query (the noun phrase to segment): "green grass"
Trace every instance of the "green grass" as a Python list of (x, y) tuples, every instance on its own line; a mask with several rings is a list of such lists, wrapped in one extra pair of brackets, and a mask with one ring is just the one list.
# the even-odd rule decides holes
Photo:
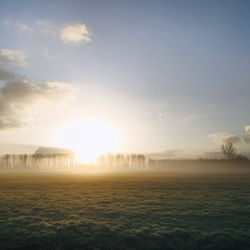
[(250, 174), (236, 174), (152, 173), (136, 173), (92, 175), (55, 174), (1, 173), (0, 178), (0, 249), (228, 249), (250, 249)]

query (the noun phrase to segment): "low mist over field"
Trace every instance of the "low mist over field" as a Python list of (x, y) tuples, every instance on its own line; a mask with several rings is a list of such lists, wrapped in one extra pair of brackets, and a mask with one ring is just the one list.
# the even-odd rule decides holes
[(8, 1), (0, 0), (0, 250), (72, 250), (76, 249), (101, 250), (159, 250), (209, 250), (250, 249), (250, 121), (249, 116), (250, 94), (250, 2), (246, 0), (197, 1), (140, 0), (14, 0)]

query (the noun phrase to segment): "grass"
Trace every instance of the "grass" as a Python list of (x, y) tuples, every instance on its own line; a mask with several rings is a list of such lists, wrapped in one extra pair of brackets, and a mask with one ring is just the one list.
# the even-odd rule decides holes
[(80, 175), (72, 174), (63, 174), (1, 173), (0, 178), (0, 249), (228, 249), (250, 249), (250, 173), (223, 174), (187, 173), (140, 173)]

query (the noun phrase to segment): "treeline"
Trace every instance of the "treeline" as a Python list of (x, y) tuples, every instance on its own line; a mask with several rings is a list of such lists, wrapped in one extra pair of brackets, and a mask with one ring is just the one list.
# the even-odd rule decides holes
[(120, 154), (122, 153), (114, 154), (109, 153), (107, 154), (101, 155), (97, 158), (96, 165), (99, 166), (111, 168), (145, 168), (147, 165), (146, 157), (142, 154)]
[(46, 168), (44, 169), (51, 168), (71, 168), (75, 166), (76, 164), (74, 155), (68, 154), (46, 154), (48, 155), (40, 154), (6, 154), (0, 156), (0, 168), (17, 169), (22, 169), (24, 168), (29, 169)]
[[(77, 167), (81, 166), (76, 160), (74, 154), (6, 154), (0, 156), (0, 168), (5, 169), (55, 169), (53, 168), (60, 169), (65, 169)], [(147, 162), (146, 157), (142, 154), (113, 154), (109, 153), (107, 154), (98, 156), (96, 162), (96, 166), (101, 166), (107, 168), (144, 168), (147, 166)]]

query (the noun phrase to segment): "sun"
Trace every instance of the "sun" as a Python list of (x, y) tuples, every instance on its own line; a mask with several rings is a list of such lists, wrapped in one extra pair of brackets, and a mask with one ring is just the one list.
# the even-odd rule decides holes
[(88, 164), (94, 162), (97, 156), (104, 153), (111, 152), (115, 150), (118, 144), (118, 134), (116, 130), (110, 125), (102, 121), (94, 120), (84, 119), (82, 120), (73, 122), (63, 127), (60, 131), (58, 137), (58, 146), (71, 149), (75, 151), (78, 162)]

